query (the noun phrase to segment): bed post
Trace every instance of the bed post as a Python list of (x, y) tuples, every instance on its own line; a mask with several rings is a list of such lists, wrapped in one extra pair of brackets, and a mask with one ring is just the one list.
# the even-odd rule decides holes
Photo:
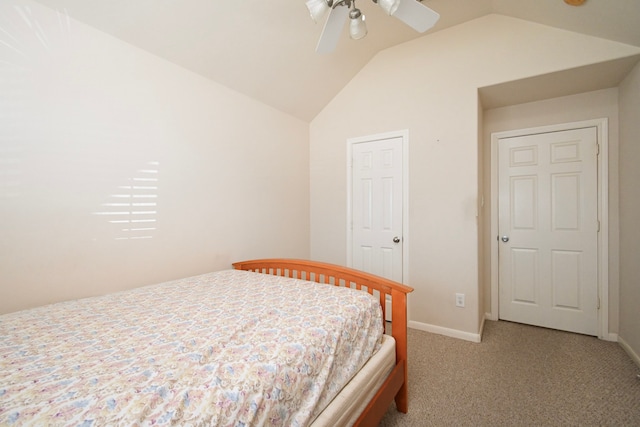
[(408, 409), (408, 389), (407, 385), (408, 375), (408, 369), (407, 360), (408, 356), (407, 341), (407, 310), (406, 306), (407, 294), (394, 289), (392, 292), (392, 334), (396, 340), (396, 363), (404, 363), (404, 380), (402, 385), (395, 398), (396, 406), (400, 412), (407, 413)]

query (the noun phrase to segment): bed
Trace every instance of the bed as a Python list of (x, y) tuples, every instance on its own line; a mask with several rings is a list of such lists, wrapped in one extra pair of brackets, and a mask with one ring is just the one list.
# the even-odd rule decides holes
[[(348, 268), (318, 262), (282, 259), (235, 262), (235, 268), (103, 296), (74, 300), (0, 316), (0, 425), (266, 425), (299, 426), (376, 425), (394, 400), (399, 411), (407, 412), (406, 295), (412, 291), (410, 287)], [(392, 320), (389, 328), (383, 321), (390, 310)], [(383, 335), (385, 329), (391, 329), (391, 336)]]

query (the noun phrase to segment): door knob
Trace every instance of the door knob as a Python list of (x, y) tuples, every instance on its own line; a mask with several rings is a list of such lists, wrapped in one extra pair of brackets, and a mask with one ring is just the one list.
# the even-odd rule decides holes
[(506, 243), (507, 242), (509, 241), (509, 237), (507, 236), (502, 236), (501, 240)]
[(393, 242), (395, 243), (399, 243), (400, 242), (400, 238), (397, 236), (393, 238)]

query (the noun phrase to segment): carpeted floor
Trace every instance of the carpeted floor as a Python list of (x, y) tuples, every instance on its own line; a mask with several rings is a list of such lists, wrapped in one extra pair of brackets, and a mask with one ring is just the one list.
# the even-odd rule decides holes
[(392, 404), (380, 425), (384, 427), (403, 426), (640, 426), (640, 381), (637, 377), (640, 370), (617, 343), (607, 342), (591, 337), (508, 322), (486, 321), (482, 343), (474, 343), (411, 329), (408, 336), (409, 358), (409, 412), (401, 415)]

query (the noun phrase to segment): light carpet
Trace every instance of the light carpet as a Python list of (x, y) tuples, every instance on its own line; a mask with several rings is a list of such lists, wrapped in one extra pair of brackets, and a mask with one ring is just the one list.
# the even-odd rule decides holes
[(403, 426), (640, 426), (640, 381), (637, 377), (640, 369), (617, 343), (603, 341), (593, 337), (502, 321), (486, 321), (482, 342), (474, 343), (412, 329), (408, 330), (409, 413), (399, 413), (393, 403), (379, 426)]

